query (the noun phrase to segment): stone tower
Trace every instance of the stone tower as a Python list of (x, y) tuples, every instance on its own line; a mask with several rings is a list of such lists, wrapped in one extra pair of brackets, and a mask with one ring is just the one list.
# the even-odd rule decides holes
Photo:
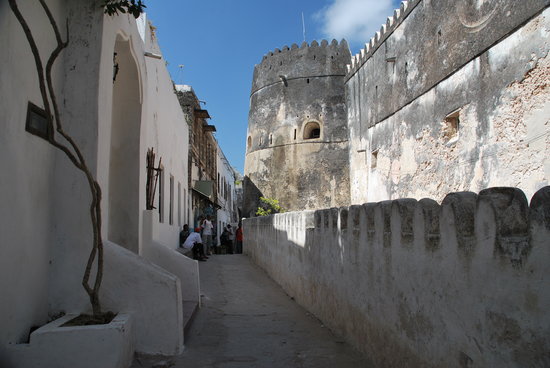
[(347, 42), (343, 40), (339, 43), (334, 39), (330, 44), (324, 39), (320, 45), (314, 40), (309, 46), (305, 41), (300, 48), (294, 43), (291, 48), (276, 49), (264, 56), (262, 62), (255, 66), (251, 93), (245, 167), (244, 196), (244, 214), (249, 215), (256, 211), (259, 195), (276, 199), (288, 210), (299, 210), (348, 205), (350, 196), (347, 115), (344, 84), (346, 72), (351, 56)]

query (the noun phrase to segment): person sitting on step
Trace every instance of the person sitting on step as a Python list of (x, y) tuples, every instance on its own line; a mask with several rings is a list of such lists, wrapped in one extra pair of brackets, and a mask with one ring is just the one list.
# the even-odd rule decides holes
[(200, 233), (201, 229), (197, 227), (194, 232), (189, 235), (183, 244), (183, 248), (192, 249), (193, 253), (193, 259), (200, 261), (205, 261), (209, 258), (204, 254), (204, 252), (201, 235)]

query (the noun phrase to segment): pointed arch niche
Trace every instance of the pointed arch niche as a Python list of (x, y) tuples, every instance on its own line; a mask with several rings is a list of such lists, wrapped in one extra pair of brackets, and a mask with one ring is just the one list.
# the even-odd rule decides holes
[(116, 40), (114, 51), (113, 92), (109, 179), (109, 217), (108, 236), (109, 240), (137, 253), (139, 252), (139, 180), (141, 111), (140, 78), (137, 64), (132, 52), (130, 40), (119, 34)]

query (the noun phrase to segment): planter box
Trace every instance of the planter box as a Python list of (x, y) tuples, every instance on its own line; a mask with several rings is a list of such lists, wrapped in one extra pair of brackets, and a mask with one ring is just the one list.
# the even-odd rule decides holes
[(30, 336), (30, 343), (17, 345), (12, 350), (11, 363), (13, 367), (21, 368), (40, 367), (72, 368), (76, 367), (83, 368), (128, 368), (132, 362), (134, 353), (134, 345), (132, 339), (132, 323), (131, 316), (127, 314), (119, 314), (109, 324), (99, 325), (60, 327), (77, 315), (67, 315), (52, 322), (34, 331)]

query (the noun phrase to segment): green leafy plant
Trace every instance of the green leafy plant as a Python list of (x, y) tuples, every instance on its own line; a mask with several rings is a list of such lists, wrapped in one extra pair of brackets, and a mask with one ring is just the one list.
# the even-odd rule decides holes
[(105, 13), (111, 16), (116, 14), (117, 16), (119, 13), (128, 13), (132, 15), (137, 18), (144, 12), (145, 4), (140, 0), (103, 0), (102, 5), (104, 8)]
[(286, 212), (284, 208), (280, 206), (279, 201), (275, 199), (263, 197), (260, 197), (261, 205), (258, 209), (256, 213), (257, 216), (268, 216), (277, 213), (281, 213)]

